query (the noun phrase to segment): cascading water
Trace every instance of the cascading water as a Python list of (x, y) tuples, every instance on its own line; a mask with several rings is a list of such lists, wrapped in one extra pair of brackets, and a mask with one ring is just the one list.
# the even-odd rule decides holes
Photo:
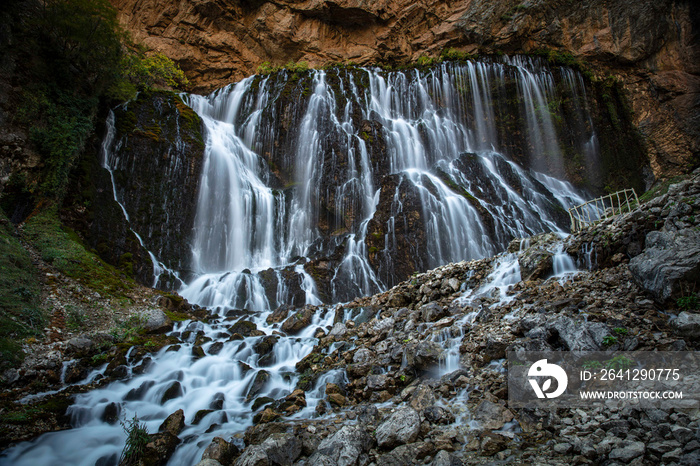
[[(207, 125), (207, 139), (189, 259), (193, 278), (179, 291), (182, 296), (223, 316), (228, 313), (235, 320), (179, 324), (175, 330), (212, 339), (201, 346), (206, 356), (193, 359), (194, 336), (178, 348), (163, 348), (143, 373), (77, 397), (70, 411), (73, 429), (46, 435), (12, 449), (0, 461), (4, 464), (115, 464), (124, 441), (122, 428), (101, 421), (107, 405), (117, 402), (125, 419), (137, 413), (153, 433), (169, 413), (183, 407), (187, 425), (170, 464), (194, 464), (214, 436), (241, 432), (252, 423), (252, 399), (267, 396), (278, 399), (290, 393), (297, 383), (294, 365), (313, 349), (315, 329), (332, 325), (334, 312), (319, 306), (311, 324), (297, 336), (279, 336), (270, 357), (262, 358), (253, 348), (280, 328), (265, 321), (270, 312), (282, 305), (300, 306), (343, 301), (385, 289), (420, 267), (429, 268), (451, 261), (486, 257), (504, 249), (511, 239), (566, 227), (559, 213), (582, 199), (568, 183), (522, 167), (528, 159), (541, 170), (557, 174), (561, 156), (547, 103), (553, 91), (554, 73), (523, 59), (502, 63), (442, 64), (427, 72), (386, 72), (370, 69), (312, 71), (301, 77), (285, 71), (274, 76), (248, 78), (206, 97), (194, 95), (183, 97)], [(512, 112), (522, 116), (523, 150), (518, 156), (509, 152), (513, 145), (497, 122)], [(495, 269), (505, 274), (490, 281), (493, 288), (507, 288), (520, 274), (507, 256)], [(263, 334), (232, 341), (227, 327), (239, 320), (251, 320)], [(504, 102), (503, 95), (516, 91), (518, 104)], [(418, 233), (424, 243), (410, 244), (405, 235)], [(321, 397), (320, 385), (310, 391), (309, 400)], [(217, 406), (195, 424), (196, 413)], [(452, 369), (458, 362), (453, 356), (443, 369)], [(333, 373), (332, 378), (342, 383), (345, 374)], [(583, 135), (580, 140), (590, 142), (595, 135)], [(456, 341), (462, 335), (452, 334), (445, 337)]]

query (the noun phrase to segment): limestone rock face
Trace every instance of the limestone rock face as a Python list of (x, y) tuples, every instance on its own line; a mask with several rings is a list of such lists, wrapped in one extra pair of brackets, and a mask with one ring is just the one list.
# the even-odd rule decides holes
[(546, 48), (568, 53), (588, 61), (601, 76), (612, 75), (622, 80), (629, 95), (636, 125), (647, 142), (655, 175), (679, 171), (680, 166), (700, 150), (700, 127), (698, 123), (700, 56), (697, 38), (700, 7), (697, 3), (671, 0), (628, 0), (611, 3), (601, 0), (538, 0), (516, 4), (510, 1), (478, 2), (442, 2), (435, 0), (311, 0), (247, 1), (207, 0), (176, 2), (165, 0), (111, 0), (119, 11), (119, 21), (138, 40), (179, 62), (197, 92), (208, 91), (252, 74), (263, 61), (279, 64), (304, 60), (315, 67), (331, 63), (351, 61), (358, 64), (411, 62), (423, 55), (439, 55), (444, 49), (453, 47), (470, 52), (492, 53), (496, 52), (519, 53)]
[(700, 276), (700, 233), (691, 227), (677, 231), (653, 231), (646, 235), (646, 248), (643, 253), (633, 258), (630, 262), (630, 269), (635, 279), (641, 287), (650, 292), (658, 301), (663, 302), (673, 298), (682, 296), (684, 290), (690, 287)]

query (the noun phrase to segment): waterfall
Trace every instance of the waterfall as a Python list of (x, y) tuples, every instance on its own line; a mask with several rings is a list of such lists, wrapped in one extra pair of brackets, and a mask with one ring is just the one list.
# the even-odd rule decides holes
[[(551, 70), (532, 60), (508, 59), (502, 62), (443, 63), (430, 69), (399, 72), (354, 68), (254, 76), (205, 96), (182, 96), (206, 126), (206, 144), (191, 238), (179, 247), (193, 276), (179, 291), (182, 296), (219, 314), (207, 323), (182, 321), (175, 328), (176, 335), (192, 335), (182, 344), (160, 350), (142, 373), (78, 396), (70, 409), (73, 429), (48, 434), (5, 452), (1, 464), (115, 464), (126, 437), (121, 427), (101, 420), (109, 403), (119, 403), (123, 419), (137, 414), (153, 433), (169, 414), (182, 407), (187, 425), (180, 436), (184, 440), (168, 464), (195, 464), (212, 438), (243, 432), (252, 422), (254, 399), (265, 397), (279, 399), (291, 393), (299, 380), (294, 367), (317, 343), (313, 332), (319, 327), (329, 330), (336, 312), (322, 303), (338, 302), (384, 290), (416, 271), (455, 261), (486, 257), (504, 250), (511, 238), (567, 228), (565, 209), (583, 200), (580, 193), (560, 178), (564, 162), (549, 104), (557, 94), (556, 82), (583, 95), (577, 75), (569, 70)], [(267, 324), (266, 317), (282, 305), (305, 306), (313, 312), (312, 324), (295, 336), (281, 335), (279, 324)], [(485, 288), (474, 293), (507, 299), (506, 291), (521, 278), (514, 254), (500, 258)], [(226, 331), (239, 320), (250, 320), (263, 334), (236, 340)], [(341, 371), (323, 375), (307, 394), (311, 407), (319, 401), (325, 380), (345, 381), (345, 374)], [(597, 149), (594, 132), (585, 130), (570, 151), (591, 156)], [(267, 358), (253, 350), (264, 338), (279, 337)], [(435, 338), (458, 349), (461, 332), (446, 332)], [(455, 349), (446, 360), (442, 372), (458, 367), (458, 353)], [(193, 358), (193, 347), (199, 335), (205, 357)], [(127, 219), (130, 204), (113, 188)], [(196, 413), (214, 406), (213, 410), (194, 423)], [(312, 416), (310, 408), (297, 415)]]
[[(244, 270), (255, 281), (261, 271), (287, 269), (287, 280), (302, 268), (313, 275), (317, 260), (328, 262), (322, 300), (336, 302), (383, 290), (406, 278), (397, 262), (406, 251), (405, 230), (420, 229), (418, 252), (404, 268), (418, 270), (435, 267), (447, 262), (486, 257), (503, 250), (511, 239), (546, 231), (561, 231), (567, 226), (562, 211), (583, 199), (571, 185), (550, 175), (562, 176), (564, 162), (552, 115), (558, 86), (576, 97), (576, 115), (588, 115), (580, 103), (583, 92), (579, 75), (569, 69), (550, 70), (534, 59), (508, 58), (502, 63), (486, 62), (446, 63), (427, 71), (386, 72), (378, 69), (313, 70), (302, 76), (288, 72), (266, 77), (252, 77), (207, 96), (188, 96), (186, 101), (205, 120), (208, 138), (191, 250), (192, 269), (200, 276), (180, 291), (187, 299), (221, 309), (230, 309), (237, 300), (217, 290), (231, 291)], [(515, 111), (520, 119), (520, 153), (507, 153), (514, 142), (499, 122)], [(595, 152), (595, 134), (583, 131), (577, 153)], [(397, 177), (398, 187), (387, 191), (387, 177)], [(419, 217), (410, 227), (406, 215), (413, 215), (417, 206)], [(287, 303), (268, 302), (266, 309)], [(403, 210), (408, 196), (412, 211)]]

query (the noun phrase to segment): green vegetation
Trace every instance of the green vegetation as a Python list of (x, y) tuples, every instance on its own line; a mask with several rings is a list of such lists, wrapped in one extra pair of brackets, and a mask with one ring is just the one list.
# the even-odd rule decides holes
[(617, 343), (618, 343), (618, 337), (610, 335), (609, 335), (603, 338), (603, 345), (606, 346), (611, 346)]
[(264, 62), (257, 67), (256, 73), (262, 75), (267, 75), (281, 71), (286, 70), (295, 74), (305, 72), (309, 70), (309, 66), (308, 62), (304, 61), (294, 62), (290, 61), (285, 65), (274, 65), (269, 62)]
[(128, 341), (135, 340), (143, 330), (144, 318), (139, 315), (133, 315), (126, 319), (118, 322), (116, 327), (110, 330), (110, 335), (118, 341)]
[(617, 327), (613, 329), (613, 333), (617, 334), (615, 335), (623, 336), (628, 334), (629, 332), (629, 330), (625, 328), (619, 327)]
[(594, 361), (587, 361), (582, 364), (582, 367), (587, 370), (597, 370), (602, 368), (603, 366), (601, 362), (593, 360)]
[(442, 51), (441, 57), (443, 60), (452, 61), (458, 61), (462, 62), (470, 60), (474, 60), (478, 58), (478, 55), (469, 53), (453, 48), (448, 48)]
[(67, 305), (65, 309), (66, 313), (66, 325), (70, 330), (75, 331), (79, 331), (85, 326), (86, 322), (86, 317), (84, 313), (78, 309), (71, 305)]
[(628, 357), (621, 355), (619, 355), (605, 362), (605, 366), (607, 369), (620, 370), (625, 370), (629, 368), (633, 365), (634, 361)]
[(95, 254), (88, 252), (75, 232), (61, 225), (55, 206), (51, 206), (31, 217), (25, 223), (24, 230), (26, 237), (38, 251), (44, 261), (52, 265), (62, 273), (77, 280), (86, 286), (102, 294), (113, 296), (121, 296), (126, 289), (134, 282), (130, 279), (122, 278), (117, 270), (103, 261)]
[[(148, 55), (144, 48), (133, 44), (119, 26), (116, 17), (116, 11), (107, 0), (40, 0), (36, 2), (15, 2), (0, 27), (10, 29), (14, 47), (11, 52), (20, 57), (17, 78), (21, 80), (20, 101), (13, 123), (29, 128), (31, 140), (41, 157), (43, 169), (33, 180), (26, 179), (11, 191), (29, 192), (35, 201), (49, 199), (61, 202), (66, 193), (69, 175), (88, 138), (93, 134), (95, 118), (102, 105), (130, 99), (140, 90), (157, 87), (180, 87), (188, 84), (183, 72), (169, 59), (161, 54)], [(0, 50), (3, 54), (11, 50)], [(3, 207), (9, 211), (5, 201)]]
[(124, 448), (122, 451), (119, 462), (120, 465), (129, 466), (139, 464), (140, 460), (144, 453), (145, 447), (149, 440), (148, 430), (145, 423), (140, 423), (136, 414), (133, 419), (120, 422), (127, 437)]
[(643, 203), (655, 198), (663, 195), (667, 193), (670, 186), (679, 182), (687, 178), (683, 176), (677, 176), (665, 180), (661, 183), (653, 187), (640, 196), (639, 197), (640, 202)]
[(22, 361), (24, 356), (19, 342), (23, 339), (39, 335), (45, 326), (46, 319), (39, 307), (39, 301), (40, 289), (36, 270), (33, 265), (30, 257), (13, 233), (14, 229), (5, 216), (0, 211), (0, 373), (9, 367), (17, 367)]
[(679, 309), (688, 311), (700, 309), (700, 300), (697, 294), (692, 294), (690, 295), (681, 297), (677, 299), (677, 304)]

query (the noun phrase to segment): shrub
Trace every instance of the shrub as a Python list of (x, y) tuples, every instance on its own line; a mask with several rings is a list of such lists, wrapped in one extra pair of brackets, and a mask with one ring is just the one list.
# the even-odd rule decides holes
[(145, 423), (140, 423), (136, 414), (135, 414), (132, 420), (120, 422), (127, 436), (124, 448), (122, 451), (119, 462), (120, 466), (129, 466), (138, 464), (140, 459), (143, 455), (145, 447), (149, 440), (149, 434)]

